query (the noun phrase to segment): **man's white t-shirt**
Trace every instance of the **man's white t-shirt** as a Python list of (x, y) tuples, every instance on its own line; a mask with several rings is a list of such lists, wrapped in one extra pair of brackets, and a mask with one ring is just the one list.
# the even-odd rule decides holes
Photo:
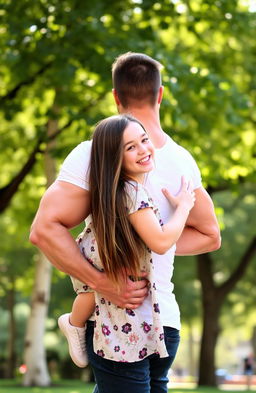
[[(196, 163), (188, 151), (176, 143), (167, 135), (166, 141), (163, 147), (159, 149), (155, 149), (155, 169), (147, 175), (145, 186), (159, 209), (161, 217), (164, 223), (172, 216), (173, 210), (167, 200), (162, 193), (162, 188), (166, 188), (174, 195), (178, 193), (181, 185), (181, 177), (184, 176), (188, 180), (192, 181), (194, 189), (201, 187), (201, 175)], [(171, 281), (173, 273), (173, 267), (175, 251), (175, 245), (163, 255), (152, 253), (155, 272), (155, 278), (162, 323), (165, 326), (169, 326), (180, 330), (180, 314), (178, 305), (173, 292), (174, 287)], [(88, 170), (90, 159), (91, 145), (91, 141), (86, 141), (81, 143), (75, 148), (71, 152), (64, 161), (57, 179), (59, 181), (66, 181), (84, 189), (89, 189), (88, 184)], [(146, 299), (140, 308), (141, 313), (145, 315), (151, 315), (150, 309), (151, 305)]]

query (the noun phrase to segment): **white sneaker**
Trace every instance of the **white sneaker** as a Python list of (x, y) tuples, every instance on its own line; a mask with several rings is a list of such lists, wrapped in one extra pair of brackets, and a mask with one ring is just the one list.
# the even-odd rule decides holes
[(85, 346), (85, 338), (86, 326), (83, 328), (77, 327), (70, 324), (69, 319), (70, 313), (61, 315), (58, 319), (58, 324), (60, 329), (66, 337), (68, 342), (70, 355), (73, 361), (77, 366), (82, 368), (88, 366), (88, 359)]

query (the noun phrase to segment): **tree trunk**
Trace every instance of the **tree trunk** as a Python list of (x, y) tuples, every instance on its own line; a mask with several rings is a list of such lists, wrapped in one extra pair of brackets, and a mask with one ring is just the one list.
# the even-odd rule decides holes
[(223, 301), (218, 292), (213, 280), (212, 266), (213, 262), (211, 258), (210, 254), (197, 255), (197, 261), (198, 275), (201, 283), (202, 291), (203, 324), (203, 328), (201, 341), (199, 361), (199, 373), (198, 386), (216, 386), (215, 365), (215, 349), (219, 332), (219, 327), (218, 323), (221, 305)]
[(215, 348), (217, 343), (217, 339), (220, 332), (219, 325), (219, 319), (222, 305), (228, 295), (243, 276), (244, 275), (249, 264), (255, 254), (256, 246), (256, 239), (254, 236), (241, 258), (236, 267), (227, 280), (218, 286), (214, 283), (213, 262), (211, 255), (206, 253), (207, 254), (197, 255), (197, 261), (198, 277), (201, 283), (202, 293), (203, 321), (203, 328), (200, 353), (199, 368), (199, 377), (198, 386), (216, 386), (215, 365)]
[(5, 372), (5, 377), (10, 379), (14, 378), (15, 375), (16, 359), (15, 344), (16, 328), (14, 312), (15, 300), (15, 287), (14, 280), (12, 277), (11, 288), (8, 290), (7, 297), (9, 316), (9, 324), (8, 329), (9, 333), (7, 345), (7, 360)]
[(215, 349), (217, 341), (218, 336), (220, 331), (218, 324), (220, 309), (216, 304), (212, 303), (208, 303), (207, 306), (204, 306), (203, 313), (203, 330), (202, 334), (200, 351), (199, 364), (199, 375), (198, 386), (215, 386), (217, 385), (215, 373)]
[(45, 321), (46, 319), (49, 299), (51, 275), (51, 265), (42, 253), (40, 253), (37, 263), (34, 288), (32, 296), (31, 313), (28, 322), (25, 343), (25, 348), (24, 359), (27, 370), (24, 375), (23, 384), (25, 386), (49, 386), (51, 382), (47, 367), (44, 344)]
[[(50, 299), (51, 274), (52, 266), (44, 255), (40, 251), (36, 269), (35, 283), (32, 297), (31, 314), (28, 323), (25, 342), (25, 354), (24, 358), (27, 369), (26, 373), (24, 374), (23, 385), (26, 386), (49, 386), (51, 382), (50, 376), (48, 372), (44, 342), (45, 322), (47, 315), (49, 299)], [(56, 174), (55, 164), (54, 160), (51, 156), (51, 150), (54, 146), (54, 140), (53, 140), (47, 144), (45, 155), (45, 171), (47, 182), (47, 188), (55, 180)], [(47, 128), (47, 135), (49, 137), (55, 133), (57, 129), (57, 120), (49, 120)], [(57, 109), (54, 105), (53, 110), (57, 115)]]

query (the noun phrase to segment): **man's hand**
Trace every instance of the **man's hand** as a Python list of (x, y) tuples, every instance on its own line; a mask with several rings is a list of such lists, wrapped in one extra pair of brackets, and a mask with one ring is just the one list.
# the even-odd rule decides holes
[(132, 281), (128, 276), (126, 280), (122, 280), (118, 289), (114, 288), (113, 284), (107, 277), (105, 273), (99, 273), (101, 276), (96, 285), (91, 285), (92, 289), (100, 293), (107, 299), (116, 305), (122, 308), (136, 309), (142, 304), (148, 293), (148, 282), (146, 278), (147, 273), (141, 273), (142, 280), (137, 281)]

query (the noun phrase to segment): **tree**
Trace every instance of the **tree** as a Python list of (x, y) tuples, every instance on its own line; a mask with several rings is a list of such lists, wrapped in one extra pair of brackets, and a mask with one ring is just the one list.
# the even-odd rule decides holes
[(255, 255), (256, 249), (256, 237), (254, 237), (239, 261), (236, 268), (227, 279), (221, 285), (217, 285), (214, 281), (213, 265), (213, 261), (210, 254), (204, 254), (197, 256), (198, 275), (202, 288), (203, 323), (203, 330), (201, 343), (199, 377), (199, 385), (213, 386), (216, 384), (215, 373), (215, 360), (214, 356), (217, 339), (220, 333), (219, 322), (221, 308), (228, 294), (233, 290), (235, 286), (243, 277), (249, 264)]
[[(51, 265), (45, 256), (39, 251), (39, 257), (37, 262), (34, 286), (32, 296), (31, 313), (29, 318), (25, 340), (25, 348), (24, 359), (27, 369), (23, 381), (24, 386), (49, 386), (51, 381), (47, 368), (44, 344), (44, 340), (45, 324), (47, 315), (50, 296), (51, 280)], [(53, 140), (47, 144), (45, 155), (45, 174), (47, 181), (47, 186), (49, 187), (55, 179), (56, 175), (55, 161), (51, 155), (51, 149), (53, 149), (55, 144), (55, 140)], [(55, 135), (58, 128), (58, 123), (56, 119), (48, 121), (47, 134), (48, 138), (50, 139), (52, 135)], [(53, 113), (57, 116), (58, 108), (55, 104), (53, 107)]]
[[(255, 76), (252, 72), (251, 66), (255, 61), (253, 55), (255, 48), (255, 43), (247, 40), (247, 34), (255, 23), (255, 15), (243, 12), (239, 6), (239, 2), (234, 3), (221, 2), (213, 4), (208, 3), (198, 10), (195, 2), (187, 2), (183, 10), (184, 17), (190, 17), (194, 25), (187, 23), (186, 28), (187, 39), (181, 40), (173, 35), (173, 44), (177, 49), (178, 54), (167, 67), (171, 74), (172, 92), (170, 99), (173, 103), (172, 118), (169, 114), (165, 115), (167, 121), (175, 126), (176, 130), (183, 133), (187, 130), (194, 130), (186, 135), (188, 148), (191, 152), (194, 144), (194, 156), (198, 155), (198, 159), (208, 190), (212, 194), (228, 189), (241, 194), (249, 189), (255, 180), (252, 170), (255, 162), (253, 150), (254, 139), (252, 132), (255, 122), (255, 114), (250, 108), (254, 107), (255, 97), (251, 88), (255, 82)], [(214, 353), (219, 330), (220, 309), (226, 297), (238, 282), (243, 277), (247, 267), (254, 259), (255, 251), (255, 231), (253, 227), (252, 233), (248, 233), (249, 243), (236, 267), (227, 279), (219, 286), (213, 281), (216, 273), (213, 256), (209, 254), (197, 256), (198, 276), (202, 286), (203, 310), (203, 333), (202, 338), (199, 371), (199, 385), (216, 386)], [(244, 75), (242, 77), (241, 69), (244, 65), (244, 58), (249, 61)], [(247, 44), (245, 52), (241, 53), (245, 40)], [(167, 31), (174, 34), (175, 25)], [(184, 133), (180, 138), (184, 146)], [(197, 143), (193, 142), (197, 133)], [(216, 23), (220, 26), (215, 29)]]

